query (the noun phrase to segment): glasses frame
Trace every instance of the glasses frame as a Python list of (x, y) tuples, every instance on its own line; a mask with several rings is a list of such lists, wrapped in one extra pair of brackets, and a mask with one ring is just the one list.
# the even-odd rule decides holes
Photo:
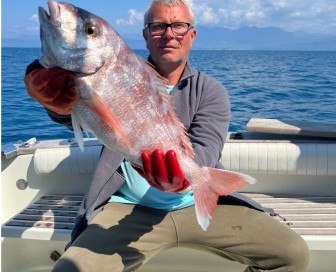
[[(183, 36), (187, 35), (187, 34), (190, 30), (194, 28), (194, 27), (191, 23), (181, 22), (175, 22), (170, 24), (162, 22), (154, 22), (150, 23), (147, 23), (144, 28), (146, 29), (148, 28), (151, 35), (154, 36), (164, 36), (166, 34), (168, 26), (169, 27), (170, 27), (172, 31), (172, 33), (176, 36)], [(172, 25), (177, 24), (179, 23), (182, 23), (187, 25), (188, 26), (187, 31), (183, 34), (176, 34), (173, 29)], [(159, 35), (157, 34), (153, 34), (150, 30), (150, 26), (154, 24), (163, 24), (165, 25), (165, 29), (163, 33)]]

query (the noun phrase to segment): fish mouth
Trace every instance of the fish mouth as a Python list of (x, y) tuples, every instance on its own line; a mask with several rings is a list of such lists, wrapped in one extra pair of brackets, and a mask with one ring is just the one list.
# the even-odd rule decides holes
[(40, 22), (44, 21), (52, 25), (52, 26), (59, 27), (61, 26), (60, 12), (60, 8), (56, 1), (49, 0), (48, 3), (49, 15), (47, 12), (43, 7), (39, 7), (39, 18)]

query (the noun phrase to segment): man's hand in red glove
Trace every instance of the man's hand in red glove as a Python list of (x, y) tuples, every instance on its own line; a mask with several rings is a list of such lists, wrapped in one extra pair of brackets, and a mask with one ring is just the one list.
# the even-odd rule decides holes
[(150, 185), (156, 188), (166, 192), (183, 193), (190, 191), (191, 187), (189, 181), (185, 179), (184, 175), (178, 162), (176, 154), (173, 150), (169, 150), (165, 155), (161, 149), (156, 149), (152, 154), (148, 151), (144, 151), (141, 155), (143, 164), (143, 168), (142, 171), (136, 167), (134, 167), (147, 181)]
[(42, 105), (50, 110), (60, 114), (66, 115), (71, 113), (71, 108), (76, 104), (79, 99), (79, 94), (75, 84), (76, 79), (75, 75), (69, 72), (64, 70), (57, 67), (54, 67), (46, 69), (40, 69), (34, 70), (24, 77), (24, 82), (29, 95), (38, 102)]

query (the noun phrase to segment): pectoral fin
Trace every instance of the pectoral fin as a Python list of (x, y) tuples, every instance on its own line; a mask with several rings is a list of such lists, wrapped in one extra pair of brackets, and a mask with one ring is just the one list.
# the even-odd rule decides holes
[(87, 105), (90, 109), (90, 110), (98, 115), (110, 128), (121, 136), (121, 138), (130, 150), (131, 146), (129, 142), (126, 134), (124, 130), (114, 114), (113, 113), (107, 104), (103, 101), (99, 95), (92, 91), (91, 95), (90, 100), (87, 101)]

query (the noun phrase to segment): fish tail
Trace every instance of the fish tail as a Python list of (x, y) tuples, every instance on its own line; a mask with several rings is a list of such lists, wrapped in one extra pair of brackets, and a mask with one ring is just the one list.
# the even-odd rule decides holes
[[(204, 231), (206, 231), (210, 223), (211, 217), (217, 204), (218, 198), (221, 195), (227, 195), (241, 188), (256, 182), (256, 180), (250, 176), (240, 173), (229, 171), (205, 167), (201, 167), (201, 173), (197, 173), (197, 176), (193, 180), (193, 191), (195, 202), (195, 206), (197, 218), (198, 222)], [(201, 176), (203, 180), (199, 180)]]

